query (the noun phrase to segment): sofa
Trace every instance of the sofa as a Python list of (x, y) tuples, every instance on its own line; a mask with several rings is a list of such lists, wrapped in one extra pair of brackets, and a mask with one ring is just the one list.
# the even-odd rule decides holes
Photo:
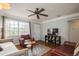
[(0, 39), (0, 47), (4, 50), (0, 51), (0, 56), (24, 56), (25, 54), (26, 49), (18, 50), (14, 44), (13, 45), (13, 40), (11, 39)]
[[(60, 46), (55, 48), (56, 49), (52, 49), (51, 54), (51, 56), (74, 56), (72, 55), (76, 56), (79, 55), (79, 43), (78, 41), (77, 46), (76, 48), (76, 43), (67, 41), (65, 41), (63, 45)], [(76, 50), (77, 50), (77, 51), (76, 52)]]

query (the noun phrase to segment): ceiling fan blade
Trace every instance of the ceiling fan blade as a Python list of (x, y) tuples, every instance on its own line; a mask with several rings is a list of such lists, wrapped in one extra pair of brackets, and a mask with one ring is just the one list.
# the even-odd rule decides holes
[(30, 12), (35, 13), (34, 11), (26, 9), (26, 10)]
[(48, 17), (48, 15), (44, 14), (40, 14), (40, 15)]
[(28, 17), (35, 15), (36, 14), (30, 14), (32, 15), (28, 15)]
[(39, 15), (37, 15), (37, 19), (40, 19)]
[(46, 9), (42, 8), (39, 10), (39, 13), (44, 11)]

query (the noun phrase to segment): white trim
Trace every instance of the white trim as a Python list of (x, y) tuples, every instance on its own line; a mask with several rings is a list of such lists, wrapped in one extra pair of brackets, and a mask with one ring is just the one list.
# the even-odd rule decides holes
[(75, 18), (79, 16), (79, 13), (74, 13), (74, 14), (63, 16), (56, 18), (50, 19), (52, 20), (47, 20), (40, 23), (45, 23), (55, 21), (68, 18)]

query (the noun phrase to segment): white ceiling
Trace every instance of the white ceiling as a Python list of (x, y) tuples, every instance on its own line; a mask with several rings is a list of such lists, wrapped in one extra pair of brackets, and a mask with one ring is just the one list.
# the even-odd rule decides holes
[[(30, 20), (39, 21), (43, 21), (48, 20), (55, 18), (59, 16), (69, 15), (70, 14), (79, 12), (79, 4), (77, 3), (69, 3), (71, 4), (65, 3), (14, 3), (12, 4), (11, 2), (10, 6), (11, 4), (11, 9), (9, 10), (0, 10), (0, 13), (5, 13), (7, 16), (14, 17), (18, 18), (19, 17), (23, 19)], [(33, 14), (28, 11), (25, 9), (33, 10), (33, 11), (37, 8), (43, 8), (46, 10), (42, 13), (48, 14), (48, 17), (40, 16), (40, 19), (39, 20), (35, 17), (37, 16), (28, 17), (28, 15)]]

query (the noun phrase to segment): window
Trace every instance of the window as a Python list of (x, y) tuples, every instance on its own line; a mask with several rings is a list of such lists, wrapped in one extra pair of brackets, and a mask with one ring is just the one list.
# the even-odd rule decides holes
[(29, 24), (30, 23), (24, 22), (13, 20), (6, 19), (5, 22), (5, 37), (10, 37), (22, 35), (24, 34), (25, 35), (26, 34), (30, 34), (29, 25)]
[(29, 25), (29, 23), (23, 22), (19, 22), (19, 35), (28, 34), (30, 34)]
[(18, 22), (13, 20), (5, 20), (5, 37), (14, 36), (18, 36)]

